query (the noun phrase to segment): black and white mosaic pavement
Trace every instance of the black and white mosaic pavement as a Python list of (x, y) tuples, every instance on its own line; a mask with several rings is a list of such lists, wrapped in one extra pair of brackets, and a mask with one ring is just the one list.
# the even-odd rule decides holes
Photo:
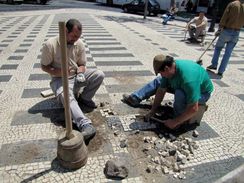
[[(113, 134), (108, 133), (110, 124), (117, 123), (121, 125), (125, 137), (129, 131), (153, 129), (157, 127), (152, 124), (141, 125), (134, 117), (139, 111), (120, 102), (122, 93), (130, 93), (155, 77), (149, 62), (143, 58), (148, 58), (149, 51), (160, 53), (166, 53), (176, 58), (183, 58), (186, 49), (193, 53), (200, 53), (205, 49), (198, 45), (189, 45), (182, 42), (183, 36), (183, 29), (177, 26), (164, 26), (159, 22), (143, 21), (137, 17), (99, 14), (93, 14), (77, 12), (73, 13), (65, 13), (10, 16), (0, 16), (0, 98), (1, 102), (0, 111), (1, 127), (0, 132), (1, 136), (0, 145), (0, 180), (8, 182), (34, 181), (41, 182), (77, 181), (82, 180), (86, 182), (110, 182), (104, 177), (103, 167), (108, 159), (120, 156), (130, 163), (131, 171), (127, 182), (143, 182), (142, 177), (134, 167), (132, 158), (126, 148), (120, 149), (118, 140), (114, 138)], [(58, 21), (65, 20), (71, 17), (79, 19), (83, 25), (83, 33), (81, 38), (86, 46), (86, 52), (88, 60), (87, 67), (100, 69), (106, 74), (105, 79), (95, 98), (96, 102), (107, 102), (116, 114), (108, 119), (100, 116), (100, 110), (94, 111), (99, 114), (94, 121), (106, 121), (106, 123), (95, 123), (98, 130), (97, 138), (94, 140), (99, 146), (91, 151), (87, 165), (83, 168), (74, 172), (68, 172), (57, 165), (55, 160), (56, 154), (56, 140), (58, 135), (63, 129), (63, 110), (53, 97), (45, 99), (41, 97), (40, 92), (49, 88), (50, 76), (41, 70), (40, 65), (41, 45), (47, 39), (58, 35)], [(233, 53), (226, 76), (222, 80), (214, 79), (215, 91), (209, 105), (209, 110), (204, 117), (201, 126), (197, 128), (200, 134), (198, 140), (200, 147), (193, 160), (188, 162), (187, 168), (191, 169), (191, 173), (185, 182), (211, 182), (221, 177), (244, 163), (243, 154), (243, 91), (243, 57), (244, 51), (243, 47), (244, 41), (243, 34), (241, 34), (240, 40)], [(207, 51), (205, 59), (211, 59), (213, 49)], [(214, 36), (210, 34), (206, 36), (206, 41), (210, 41)], [(93, 119), (92, 114), (87, 115)]]

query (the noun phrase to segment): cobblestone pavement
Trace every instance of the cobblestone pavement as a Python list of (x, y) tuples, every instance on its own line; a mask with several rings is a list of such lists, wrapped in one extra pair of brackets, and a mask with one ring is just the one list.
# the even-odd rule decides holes
[[(170, 175), (165, 176), (161, 173), (154, 176), (145, 172), (146, 167), (136, 163), (140, 157), (136, 151), (140, 144), (133, 141), (133, 139), (143, 139), (143, 135), (154, 134), (143, 130), (156, 127), (154, 125), (138, 125), (132, 120), (134, 115), (140, 113), (140, 109), (135, 109), (127, 106), (120, 101), (123, 93), (130, 93), (153, 78), (152, 59), (156, 54), (163, 53), (171, 55), (176, 58), (197, 59), (203, 51), (203, 47), (198, 45), (190, 45), (183, 42), (184, 34), (182, 27), (185, 23), (174, 21), (166, 26), (162, 25), (159, 19), (150, 18), (145, 21), (140, 16), (136, 15), (87, 9), (78, 10), (74, 9), (2, 13), (0, 17), (0, 114), (1, 127), (0, 132), (0, 182), (114, 182), (104, 176), (103, 169), (107, 160), (117, 157), (123, 158), (129, 168), (129, 178), (117, 182), (180, 182)], [(56, 159), (57, 143), (57, 137), (63, 129), (60, 117), (64, 110), (57, 104), (55, 99), (51, 97), (45, 99), (40, 96), (40, 92), (49, 88), (49, 76), (40, 69), (40, 51), (42, 43), (49, 38), (58, 35), (58, 21), (68, 19), (72, 17), (79, 19), (83, 24), (83, 32), (82, 39), (86, 45), (86, 51), (88, 59), (88, 67), (101, 69), (106, 75), (105, 79), (95, 98), (97, 102), (105, 102), (105, 106), (87, 114), (93, 121), (98, 131), (97, 135), (89, 144), (89, 158), (86, 166), (76, 171), (69, 171), (60, 167)], [(198, 127), (199, 137), (195, 139), (199, 143), (199, 148), (195, 153), (194, 158), (187, 162), (185, 167), (189, 170), (185, 180), (181, 182), (212, 182), (236, 168), (243, 163), (244, 107), (243, 103), (244, 97), (243, 81), (244, 33), (241, 32), (240, 40), (234, 51), (229, 65), (223, 79), (218, 79), (214, 73), (209, 73), (214, 83), (215, 89), (214, 93), (208, 104), (209, 108), (205, 114), (200, 126)], [(122, 127), (122, 133), (117, 138), (111, 129), (111, 123), (120, 123)], [(213, 48), (203, 58), (204, 66), (210, 64)], [(130, 138), (128, 148), (120, 148), (120, 139)], [(109, 108), (115, 113), (108, 117), (104, 116), (103, 111)], [(213, 39), (213, 34), (207, 34), (206, 41)], [(139, 134), (134, 134), (134, 130), (141, 130)], [(167, 95), (168, 100), (173, 96)]]

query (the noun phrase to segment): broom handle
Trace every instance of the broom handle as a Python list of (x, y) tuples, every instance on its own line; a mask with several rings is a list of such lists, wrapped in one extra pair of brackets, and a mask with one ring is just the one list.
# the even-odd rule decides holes
[(215, 37), (207, 47), (201, 55), (198, 60), (200, 60), (202, 57), (213, 43), (218, 36), (215, 36)]
[(71, 113), (70, 108), (69, 94), (68, 83), (68, 71), (67, 52), (67, 46), (66, 35), (65, 22), (59, 22), (59, 35), (61, 50), (61, 58), (62, 62), (61, 63), (62, 75), (62, 79), (64, 98), (65, 117), (66, 133), (66, 138), (70, 139), (74, 136), (72, 133)]

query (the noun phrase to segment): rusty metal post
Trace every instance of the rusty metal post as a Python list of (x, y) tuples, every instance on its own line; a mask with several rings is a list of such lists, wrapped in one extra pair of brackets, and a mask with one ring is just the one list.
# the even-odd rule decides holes
[(72, 130), (71, 112), (70, 109), (69, 91), (68, 84), (68, 71), (67, 52), (67, 48), (66, 33), (65, 22), (59, 22), (59, 32), (61, 51), (61, 58), (62, 62), (61, 63), (62, 75), (62, 79), (64, 98), (65, 117), (66, 133), (66, 138), (70, 139), (73, 137)]

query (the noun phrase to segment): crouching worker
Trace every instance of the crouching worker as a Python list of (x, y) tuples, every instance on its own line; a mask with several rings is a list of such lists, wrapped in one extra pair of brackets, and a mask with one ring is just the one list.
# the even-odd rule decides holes
[(204, 12), (200, 12), (198, 17), (193, 18), (189, 23), (188, 22), (186, 26), (186, 30), (190, 31), (189, 32), (189, 34), (190, 38), (188, 39), (189, 41), (194, 43), (195, 42), (199, 42), (198, 40), (199, 38), (203, 38), (202, 39), (200, 42), (203, 42), (203, 40), (206, 34), (207, 21), (207, 17), (206, 19)]
[[(104, 73), (101, 71), (93, 69), (86, 69), (86, 62), (87, 60), (85, 52), (85, 48), (80, 38), (82, 31), (82, 25), (78, 20), (74, 19), (70, 19), (66, 24), (67, 51), (67, 62), (69, 62), (69, 72), (68, 70), (69, 78), (69, 85), (70, 107), (73, 122), (74, 122), (82, 134), (85, 141), (90, 140), (96, 135), (96, 131), (92, 124), (91, 120), (86, 117), (83, 113), (78, 104), (79, 102), (85, 105), (90, 108), (96, 108), (96, 105), (92, 99), (102, 82), (104, 78)], [(59, 37), (51, 38), (45, 42), (42, 49), (41, 64), (42, 70), (48, 73), (52, 78), (50, 85), (57, 99), (60, 103), (64, 104), (64, 99), (62, 82), (61, 63), (61, 50), (60, 46)]]
[(130, 95), (124, 94), (123, 97), (123, 101), (129, 105), (135, 107), (139, 106), (140, 102), (145, 99), (146, 99), (155, 94), (155, 98), (151, 109), (149, 113), (144, 117), (148, 120), (155, 115), (157, 109), (160, 105), (164, 98), (166, 92), (173, 92), (174, 96), (174, 102), (173, 106), (174, 110), (174, 118), (166, 120), (164, 123), (168, 128), (173, 129), (178, 127), (183, 124), (194, 116), (198, 111), (200, 104), (205, 104), (208, 100), (213, 90), (213, 85), (205, 69), (199, 65), (192, 61), (186, 60), (174, 60), (172, 56), (156, 55), (153, 61), (153, 65), (156, 76), (159, 72), (160, 75), (140, 89), (136, 91)]

